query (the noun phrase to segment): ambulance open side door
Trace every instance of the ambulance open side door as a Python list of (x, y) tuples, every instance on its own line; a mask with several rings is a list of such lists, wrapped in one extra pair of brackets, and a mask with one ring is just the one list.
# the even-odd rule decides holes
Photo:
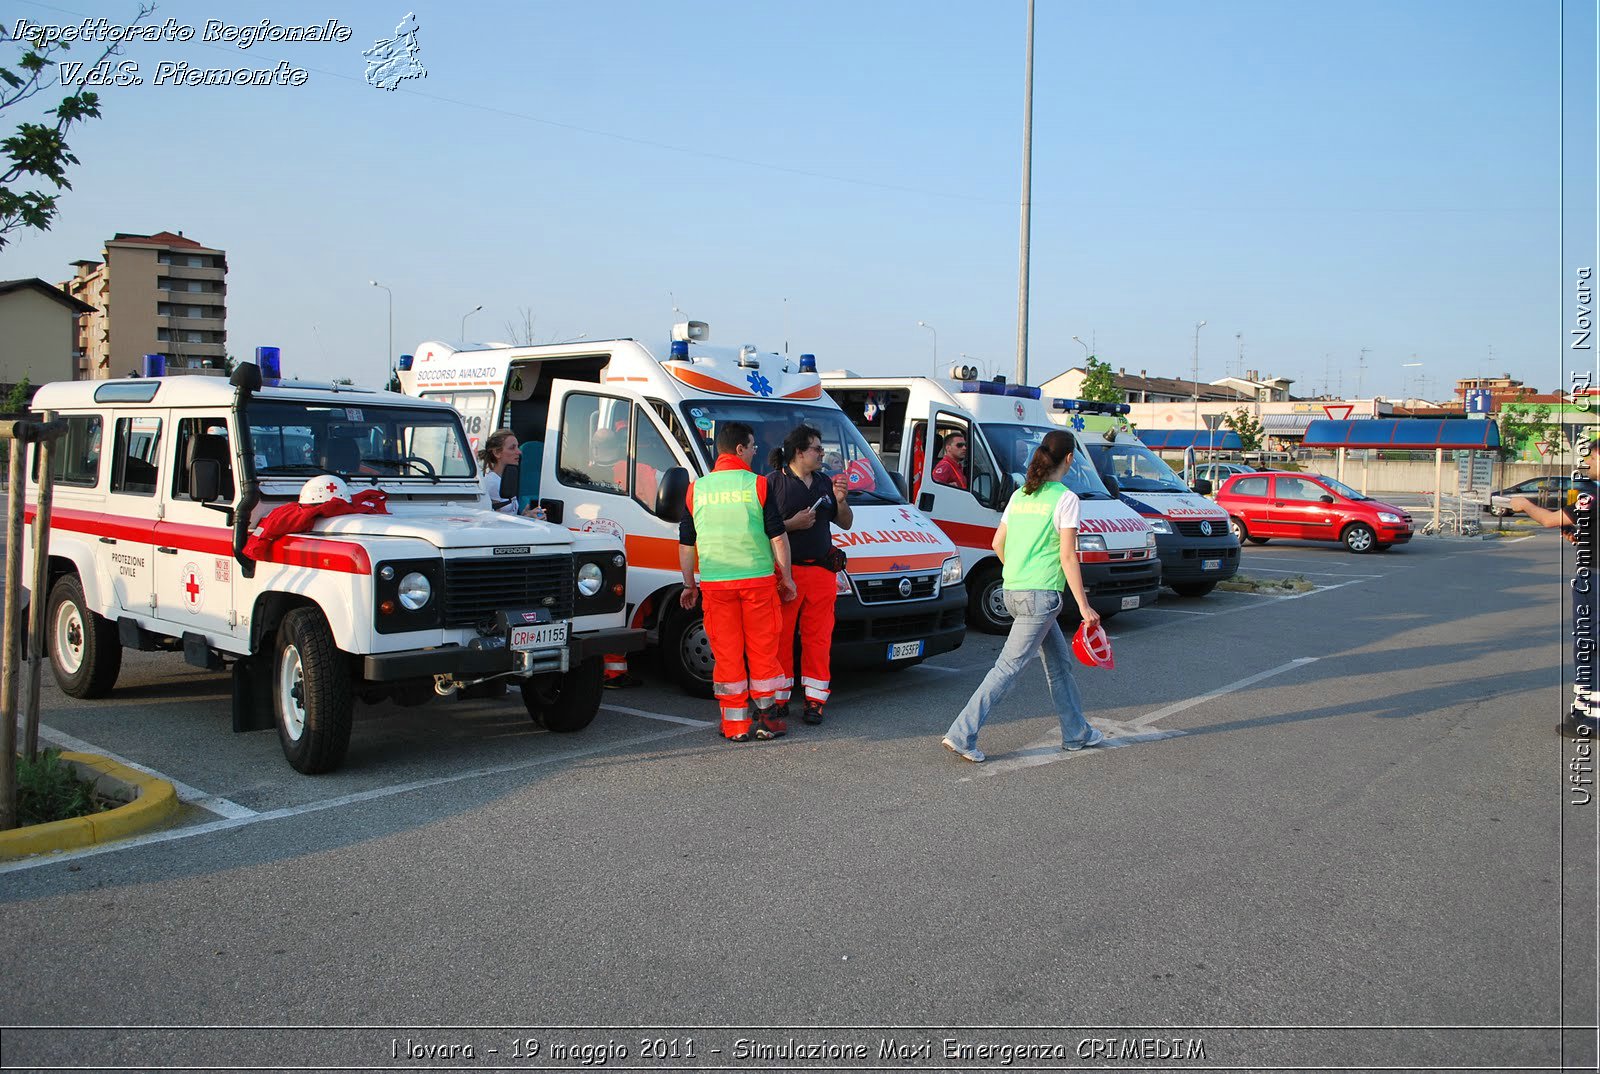
[[(998, 472), (992, 462), (986, 445), (970, 415), (947, 405), (935, 403), (930, 405), (927, 418), (914, 420), (911, 431), (913, 465), (921, 452), (921, 471), (913, 474), (916, 507), (923, 512), (941, 518), (957, 518), (966, 522), (965, 515), (980, 507), (993, 510), (1001, 508)], [(951, 434), (964, 436), (968, 445), (963, 474), (968, 483), (966, 489), (933, 481), (932, 473), (944, 451), (944, 446)], [(941, 496), (949, 501), (935, 508), (935, 503)]]
[[(678, 527), (673, 503), (663, 504), (667, 517), (658, 516), (658, 500), (675, 498), (680, 509), (689, 475), (698, 472), (684, 445), (643, 395), (621, 386), (557, 379), (551, 383), (544, 451), (540, 463), (540, 501), (550, 521), (580, 532), (608, 532), (624, 542), (629, 565), (629, 605), (635, 604), (657, 586), (681, 578), (677, 548)], [(636, 595), (635, 580), (644, 580), (645, 587)]]

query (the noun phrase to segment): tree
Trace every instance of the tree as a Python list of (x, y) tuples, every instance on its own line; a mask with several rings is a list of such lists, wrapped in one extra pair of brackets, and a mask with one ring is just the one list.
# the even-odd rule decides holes
[(3, 406), (4, 413), (17, 414), (25, 412), (28, 408), (33, 393), (30, 382), (30, 378), (25, 374), (20, 382), (14, 385), (6, 396)]
[[(100, 116), (98, 95), (81, 84), (36, 120), (23, 120), (12, 135), (0, 140), (0, 249), (6, 245), (9, 233), (24, 228), (49, 231), (57, 212), (57, 195), (48, 190), (72, 189), (66, 175), (68, 166), (80, 163), (65, 141), (66, 132), (74, 125)], [(0, 24), (0, 44), (20, 45), (24, 51), (9, 65), (0, 65), (0, 113), (23, 104), (45, 90), (60, 85), (59, 58), (70, 46), (57, 40), (40, 45), (40, 35), (19, 41), (6, 26)], [(94, 63), (81, 65), (82, 75), (100, 68), (121, 51), (121, 42), (110, 44)], [(153, 5), (141, 6), (131, 23), (141, 22), (155, 10)], [(24, 184), (41, 183), (37, 189), (21, 189)]]
[(1257, 452), (1261, 450), (1264, 430), (1261, 422), (1249, 413), (1245, 408), (1241, 407), (1233, 413), (1224, 415), (1222, 420), (1225, 425), (1239, 436), (1243, 452)]
[(1087, 357), (1085, 376), (1080, 391), (1080, 396), (1083, 400), (1105, 402), (1124, 402), (1124, 395), (1115, 385), (1110, 366), (1092, 354)]
[(1561, 442), (1560, 426), (1549, 421), (1550, 407), (1545, 404), (1508, 403), (1501, 410), (1499, 418), (1501, 437), (1500, 453), (1506, 458), (1516, 458), (1530, 449), (1536, 450), (1540, 443), (1551, 445), (1558, 450)]

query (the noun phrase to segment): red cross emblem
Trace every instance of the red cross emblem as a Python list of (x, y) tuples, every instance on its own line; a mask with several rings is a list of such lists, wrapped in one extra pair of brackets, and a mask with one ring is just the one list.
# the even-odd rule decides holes
[(186, 580), (183, 587), (187, 595), (187, 602), (192, 606), (198, 605), (201, 588), (196, 570), (191, 568), (186, 570)]
[(330, 482), (325, 486), (330, 495), (333, 495), (337, 490), (337, 484)]

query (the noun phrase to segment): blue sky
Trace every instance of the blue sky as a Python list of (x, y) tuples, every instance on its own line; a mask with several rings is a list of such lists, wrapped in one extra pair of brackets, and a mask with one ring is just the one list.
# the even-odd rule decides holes
[[(295, 65), (311, 72), (303, 87), (120, 87), (102, 91), (104, 116), (71, 136), (80, 164), (51, 233), (22, 235), (0, 253), (0, 276), (63, 279), (116, 231), (178, 230), (229, 253), (229, 350), (278, 344), (289, 368), (372, 381), (386, 366), (387, 305), (373, 278), (393, 288), (396, 350), (458, 336), (466, 310), (468, 339), (500, 339), (531, 310), (536, 340), (625, 336), (664, 342), (676, 305), (711, 324), (714, 341), (818, 353), (821, 367), (883, 373), (930, 371), (935, 327), (941, 367), (966, 355), (1009, 375), (1015, 360), (1025, 2), (557, 3), (229, 3), (227, 22), (297, 24), (337, 18), (354, 31), (350, 43), (139, 44), (124, 51), (149, 81), (161, 59), (208, 67)], [(1296, 378), (1296, 393), (1356, 388), (1360, 348), (1367, 347), (1363, 394), (1415, 391), (1419, 374), (1438, 398), (1461, 376), (1509, 372), (1546, 391), (1562, 380), (1575, 265), (1595, 263), (1594, 4), (1568, 0), (1564, 46), (1557, 0), (1355, 2), (1314, 6), (1240, 0), (1120, 3), (1039, 0), (1036, 23), (1030, 379), (1036, 383), (1083, 359), (1078, 334), (1115, 367), (1187, 378), (1199, 319), (1202, 380), (1245, 367)], [(427, 77), (388, 93), (366, 85), (361, 53), (410, 11), (415, 11)], [(5, 18), (47, 23), (130, 16), (136, 5), (12, 1)], [(220, 6), (164, 0), (155, 15), (199, 28)], [(1561, 211), (1562, 91), (1567, 93), (1565, 214)]]

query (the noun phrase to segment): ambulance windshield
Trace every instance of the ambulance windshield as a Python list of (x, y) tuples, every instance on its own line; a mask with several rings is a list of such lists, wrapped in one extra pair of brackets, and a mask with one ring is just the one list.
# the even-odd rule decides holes
[(446, 408), (391, 406), (343, 406), (297, 401), (257, 400), (248, 407), (248, 442), (243, 446), (259, 478), (292, 477), (331, 472), (353, 481), (429, 480), (473, 478), (476, 472), (457, 413)]
[[(1010, 472), (1017, 487), (1025, 483), (1027, 466), (1032, 454), (1048, 432), (1061, 431), (1053, 426), (1047, 427), (1018, 424), (985, 423), (981, 428), (998, 463)], [(1079, 446), (1066, 477), (1066, 485), (1082, 499), (1111, 499), (1083, 445), (1082, 434), (1076, 434)]]
[(1186, 494), (1191, 491), (1169, 466), (1140, 441), (1120, 438), (1112, 443), (1105, 443), (1097, 434), (1087, 434), (1084, 439), (1103, 473), (1108, 473), (1116, 479), (1120, 490), (1125, 492)]
[(823, 471), (829, 475), (845, 474), (849, 478), (851, 503), (903, 504), (907, 502), (868, 445), (842, 412), (835, 408), (764, 400), (737, 401), (699, 400), (683, 403), (682, 410), (707, 465), (713, 464), (717, 455), (715, 440), (718, 427), (728, 422), (742, 422), (751, 426), (757, 439), (757, 454), (753, 467), (758, 474), (770, 471), (769, 456), (774, 448), (780, 448), (787, 433), (802, 423), (819, 431), (823, 450)]

